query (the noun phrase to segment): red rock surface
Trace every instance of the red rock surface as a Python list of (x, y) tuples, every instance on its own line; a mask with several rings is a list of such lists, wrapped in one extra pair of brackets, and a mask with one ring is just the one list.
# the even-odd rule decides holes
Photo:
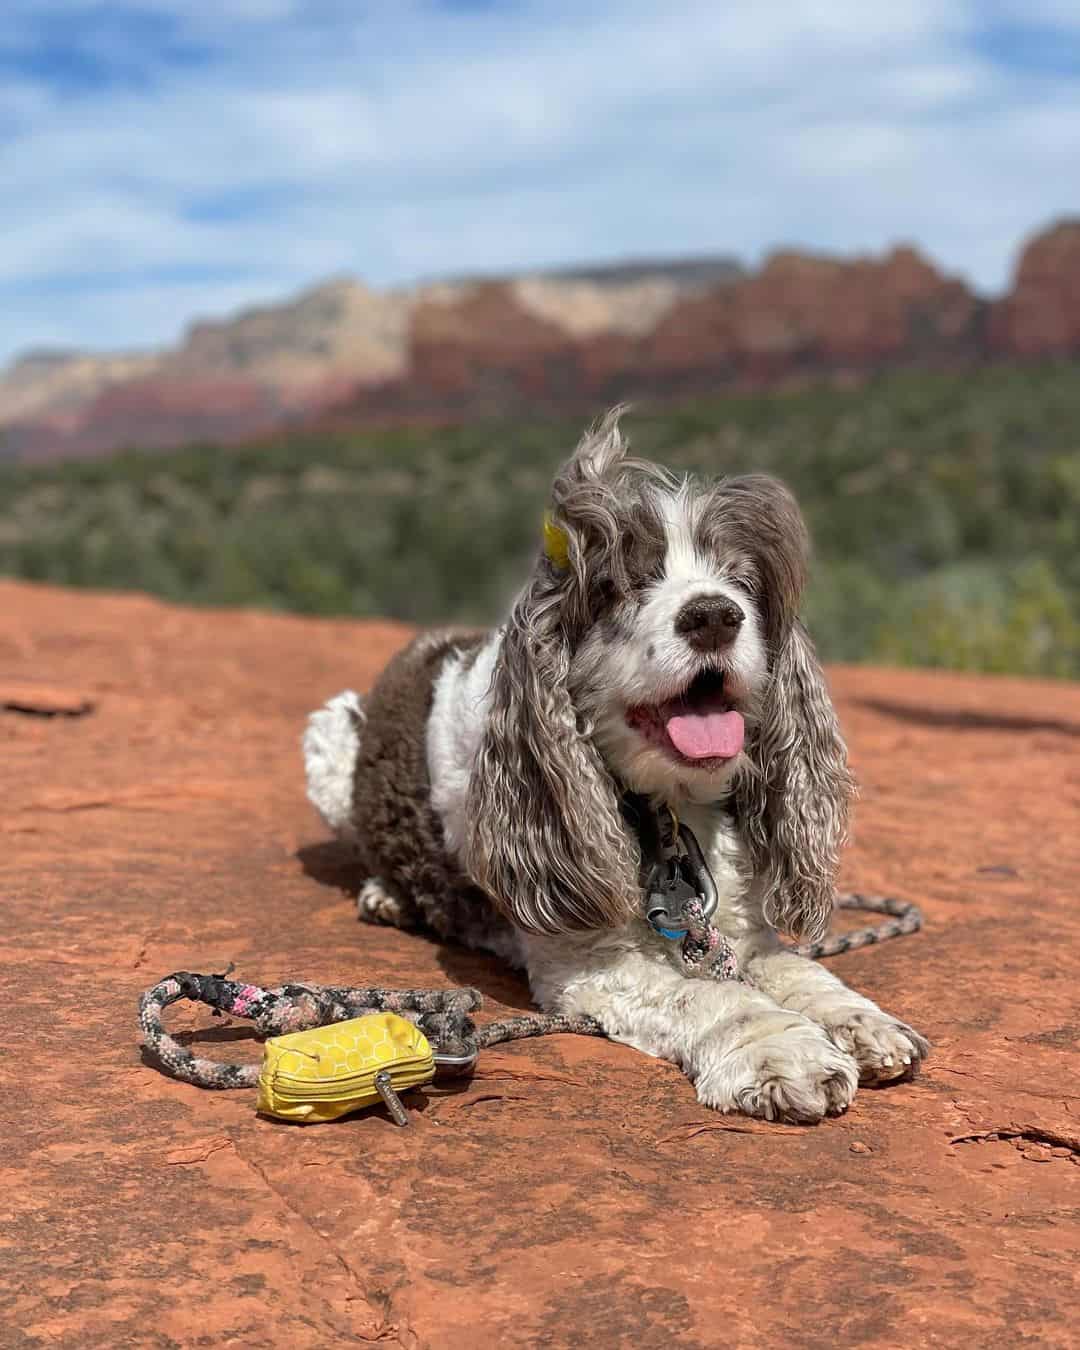
[(0, 710), (43, 716), (81, 716), (93, 710), (95, 700), (82, 690), (45, 684), (35, 680), (15, 681), (2, 680), (0, 684)]
[[(250, 1093), (209, 1093), (168, 1080), (139, 1059), (133, 1011), (139, 990), (171, 970), (236, 968), (251, 979), (480, 985), (494, 1014), (528, 1006), (526, 986), (494, 961), (408, 934), (357, 926), (349, 874), (304, 801), (297, 741), (305, 712), (346, 683), (366, 684), (406, 633), (395, 626), (182, 610), (140, 597), (106, 597), (0, 583), (0, 682), (83, 691), (96, 707), (81, 718), (0, 712), (3, 1012), (4, 1140), (0, 1202), (5, 1345), (317, 1347), (378, 1341), (407, 1347), (796, 1345), (999, 1347), (1074, 1344), (1080, 1187), (1079, 832), (1080, 687), (1058, 684), (847, 668), (832, 673), (863, 790), (845, 881), (921, 901), (926, 932), (836, 960), (836, 971), (932, 1036), (936, 1050), (919, 1082), (860, 1093), (847, 1116), (812, 1129), (765, 1125), (703, 1111), (679, 1071), (614, 1044), (560, 1036), (489, 1052), (471, 1083), (426, 1097), (404, 1131), (377, 1113), (307, 1130), (256, 1118)], [(206, 1053), (253, 1057), (246, 1027), (191, 1011), (175, 1017)]]

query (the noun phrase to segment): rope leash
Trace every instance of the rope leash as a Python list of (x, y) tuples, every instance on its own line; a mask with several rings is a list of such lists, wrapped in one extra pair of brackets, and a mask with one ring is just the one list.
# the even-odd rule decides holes
[[(376, 1012), (393, 1012), (418, 1026), (433, 1047), (436, 1066), (445, 1071), (462, 1072), (472, 1068), (481, 1050), (508, 1041), (558, 1033), (604, 1036), (602, 1025), (593, 1017), (555, 1014), (523, 1015), (477, 1027), (471, 1015), (482, 1007), (481, 993), (472, 988), (390, 990), (376, 987), (345, 987), (292, 983), (269, 989), (217, 975), (176, 972), (144, 992), (138, 1005), (143, 1044), (165, 1070), (178, 1079), (209, 1090), (256, 1087), (260, 1072), (260, 1063), (230, 1064), (199, 1057), (166, 1032), (162, 1016), (166, 1007), (183, 1000), (206, 1004), (218, 1015), (225, 1013), (250, 1020), (261, 1037), (271, 1037), (326, 1026)], [(923, 916), (916, 905), (883, 896), (839, 895), (837, 908), (888, 914), (889, 921), (791, 949), (800, 955), (819, 960), (920, 930)], [(701, 948), (700, 963), (712, 956), (708, 974), (713, 978), (738, 978), (738, 974), (716, 942), (709, 946), (708, 917), (700, 919), (690, 905), (691, 925), (684, 950)]]
[(882, 896), (867, 896), (856, 893), (845, 893), (837, 896), (835, 908), (892, 915), (892, 920), (843, 933), (829, 936), (818, 942), (793, 946), (792, 950), (797, 954), (811, 959), (825, 959), (867, 946), (919, 931), (923, 923), (921, 910), (913, 903)]
[(219, 976), (177, 971), (144, 992), (138, 1005), (143, 1044), (172, 1076), (209, 1090), (255, 1087), (261, 1070), (258, 1063), (228, 1064), (196, 1056), (166, 1031), (162, 1015), (166, 1007), (183, 999), (211, 1006), (216, 1016), (225, 1013), (251, 1020), (260, 1036), (271, 1037), (327, 1026), (377, 1012), (393, 1012), (418, 1026), (434, 1049), (437, 1067), (459, 1072), (471, 1068), (482, 1049), (510, 1040), (560, 1033), (604, 1035), (599, 1023), (591, 1017), (553, 1014), (515, 1017), (477, 1028), (470, 1015), (482, 1006), (481, 994), (472, 988), (394, 990), (294, 984), (268, 989)]

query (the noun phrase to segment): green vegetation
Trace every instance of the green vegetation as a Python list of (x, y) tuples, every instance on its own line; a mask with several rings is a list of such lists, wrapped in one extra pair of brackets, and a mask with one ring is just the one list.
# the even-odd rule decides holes
[[(819, 387), (796, 392), (731, 396), (627, 417), (626, 426), (638, 452), (680, 468), (719, 473), (759, 469), (779, 474), (796, 490), (816, 541), (817, 563), (805, 615), (827, 658), (1080, 677), (1080, 366), (1060, 365), (1028, 370), (991, 369), (961, 374), (894, 373), (853, 389)], [(256, 605), (323, 614), (383, 615), (418, 622), (490, 620), (506, 604), (529, 563), (551, 470), (577, 438), (579, 422), (523, 425), (487, 423), (435, 431), (360, 431), (317, 437), (298, 434), (243, 448), (196, 447), (165, 455), (128, 453), (107, 460), (0, 469), (0, 573), (73, 585), (142, 589), (181, 601), (212, 605)]]

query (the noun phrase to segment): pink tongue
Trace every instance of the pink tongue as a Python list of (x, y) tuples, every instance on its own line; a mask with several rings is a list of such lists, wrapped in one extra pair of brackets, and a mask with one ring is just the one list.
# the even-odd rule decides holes
[(744, 723), (742, 715), (735, 710), (721, 713), (693, 714), (689, 713), (672, 716), (666, 721), (666, 730), (672, 742), (681, 755), (689, 759), (732, 758), (742, 750), (744, 739)]

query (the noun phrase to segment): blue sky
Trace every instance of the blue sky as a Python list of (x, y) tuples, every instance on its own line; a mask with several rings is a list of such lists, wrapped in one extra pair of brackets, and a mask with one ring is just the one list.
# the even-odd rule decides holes
[(434, 275), (646, 254), (732, 253), (751, 263), (781, 244), (849, 254), (910, 240), (988, 292), (1006, 285), (1019, 242), (1034, 226), (1080, 210), (1080, 4), (1075, 0), (908, 0), (898, 5), (859, 0), (648, 0), (3, 0), (0, 22), (0, 359), (36, 346), (133, 347), (173, 342), (190, 319), (284, 296), (330, 274), (352, 273), (380, 286)]

